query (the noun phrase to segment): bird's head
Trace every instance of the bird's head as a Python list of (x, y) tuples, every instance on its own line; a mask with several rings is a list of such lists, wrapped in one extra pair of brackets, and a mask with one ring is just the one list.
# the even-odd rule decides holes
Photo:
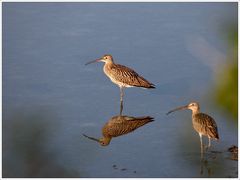
[(187, 109), (189, 109), (195, 112), (196, 110), (197, 112), (200, 108), (199, 103), (195, 102), (192, 102), (187, 105)]
[(171, 113), (179, 110), (183, 110), (188, 109), (193, 111), (194, 112), (198, 112), (200, 109), (200, 107), (198, 103), (196, 102), (193, 102), (189, 103), (190, 104), (184, 106), (178, 107), (168, 112), (167, 115)]
[(109, 145), (109, 144), (111, 140), (111, 138), (109, 138), (103, 137), (105, 138), (100, 138), (99, 141), (100, 145), (105, 146)]
[(102, 60), (99, 60), (106, 63), (110, 62), (113, 62), (113, 57), (109, 54), (105, 54), (107, 55), (103, 55), (100, 59)]
[(86, 65), (97, 62), (112, 63), (113, 61), (113, 57), (109, 54), (105, 54), (107, 55), (104, 55), (100, 58), (89, 62), (84, 65)]

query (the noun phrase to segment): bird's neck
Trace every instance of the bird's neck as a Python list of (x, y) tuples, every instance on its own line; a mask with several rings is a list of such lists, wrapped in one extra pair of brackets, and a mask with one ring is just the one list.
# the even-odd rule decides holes
[(104, 68), (110, 69), (115, 65), (113, 61), (107, 61), (109, 62), (105, 62)]
[(192, 112), (192, 116), (196, 115), (196, 114), (200, 113), (200, 110), (198, 109), (193, 109)]

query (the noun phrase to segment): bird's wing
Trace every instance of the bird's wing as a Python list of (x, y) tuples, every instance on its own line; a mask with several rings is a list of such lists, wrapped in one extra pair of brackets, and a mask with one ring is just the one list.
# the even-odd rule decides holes
[(150, 88), (154, 86), (153, 84), (149, 82), (133, 70), (132, 69), (122, 65), (118, 64), (111, 68), (112, 78), (113, 78), (118, 81), (123, 83), (126, 84), (133, 86), (142, 87)]
[(203, 128), (208, 135), (212, 138), (220, 139), (219, 138), (218, 131), (216, 122), (215, 121), (212, 117), (208, 115), (203, 113), (200, 113), (195, 116), (200, 119), (201, 119), (202, 122), (201, 123)]

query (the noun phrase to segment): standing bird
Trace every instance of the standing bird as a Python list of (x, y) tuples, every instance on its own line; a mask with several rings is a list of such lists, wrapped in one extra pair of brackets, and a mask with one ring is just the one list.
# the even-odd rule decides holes
[(103, 137), (99, 139), (87, 136), (88, 135), (83, 134), (83, 136), (87, 138), (95, 141), (99, 143), (100, 145), (105, 146), (109, 145), (110, 142), (113, 137), (117, 137), (131, 132), (140, 127), (150, 122), (154, 121), (152, 117), (148, 116), (140, 117), (119, 116), (114, 116), (104, 125), (102, 129), (102, 133)]
[(203, 152), (202, 145), (203, 147), (202, 140), (202, 136), (207, 136), (209, 141), (208, 145), (208, 149), (211, 145), (211, 139), (214, 139), (219, 140), (217, 125), (213, 118), (206, 114), (200, 112), (200, 107), (198, 103), (197, 102), (193, 102), (185, 106), (179, 107), (168, 112), (167, 115), (175, 111), (180, 110), (188, 109), (192, 110), (192, 119), (193, 127), (198, 133), (200, 137), (201, 149), (201, 153), (203, 153)]
[(104, 73), (109, 77), (111, 81), (119, 86), (120, 90), (120, 114), (122, 113), (123, 103), (123, 89), (127, 87), (140, 87), (149, 89), (150, 88), (155, 88), (155, 85), (151, 83), (138, 74), (133, 70), (125, 66), (119, 64), (115, 64), (111, 55), (107, 54), (98, 59), (89, 62), (84, 65), (86, 65), (96, 62), (104, 62), (105, 64), (103, 68)]

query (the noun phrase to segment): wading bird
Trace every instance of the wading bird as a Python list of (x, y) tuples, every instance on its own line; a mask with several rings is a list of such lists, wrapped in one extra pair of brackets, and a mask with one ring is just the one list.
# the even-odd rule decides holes
[(148, 123), (153, 121), (154, 118), (149, 116), (139, 117), (120, 116), (114, 116), (103, 126), (102, 131), (102, 138), (98, 139), (91, 137), (88, 136), (84, 134), (82, 135), (87, 138), (95, 141), (99, 143), (100, 145), (105, 146), (109, 145), (110, 142), (113, 137), (117, 137), (131, 132), (144, 125)]
[(89, 62), (84, 65), (86, 65), (96, 62), (104, 62), (105, 64), (103, 68), (104, 73), (109, 77), (112, 82), (119, 86), (120, 90), (120, 114), (122, 114), (123, 104), (123, 98), (124, 92), (123, 94), (123, 89), (129, 87), (140, 87), (149, 89), (150, 88), (155, 88), (155, 85), (151, 83), (138, 74), (133, 70), (125, 66), (119, 64), (115, 64), (111, 55), (107, 54), (98, 59)]
[(200, 112), (200, 107), (198, 103), (197, 102), (193, 102), (185, 106), (179, 107), (168, 112), (167, 115), (175, 111), (180, 110), (188, 109), (192, 110), (192, 121), (193, 127), (198, 133), (200, 137), (201, 149), (201, 154), (203, 153), (203, 149), (202, 136), (207, 136), (209, 141), (208, 145), (208, 149), (211, 145), (211, 139), (214, 139), (219, 140), (217, 125), (213, 118), (206, 114)]

